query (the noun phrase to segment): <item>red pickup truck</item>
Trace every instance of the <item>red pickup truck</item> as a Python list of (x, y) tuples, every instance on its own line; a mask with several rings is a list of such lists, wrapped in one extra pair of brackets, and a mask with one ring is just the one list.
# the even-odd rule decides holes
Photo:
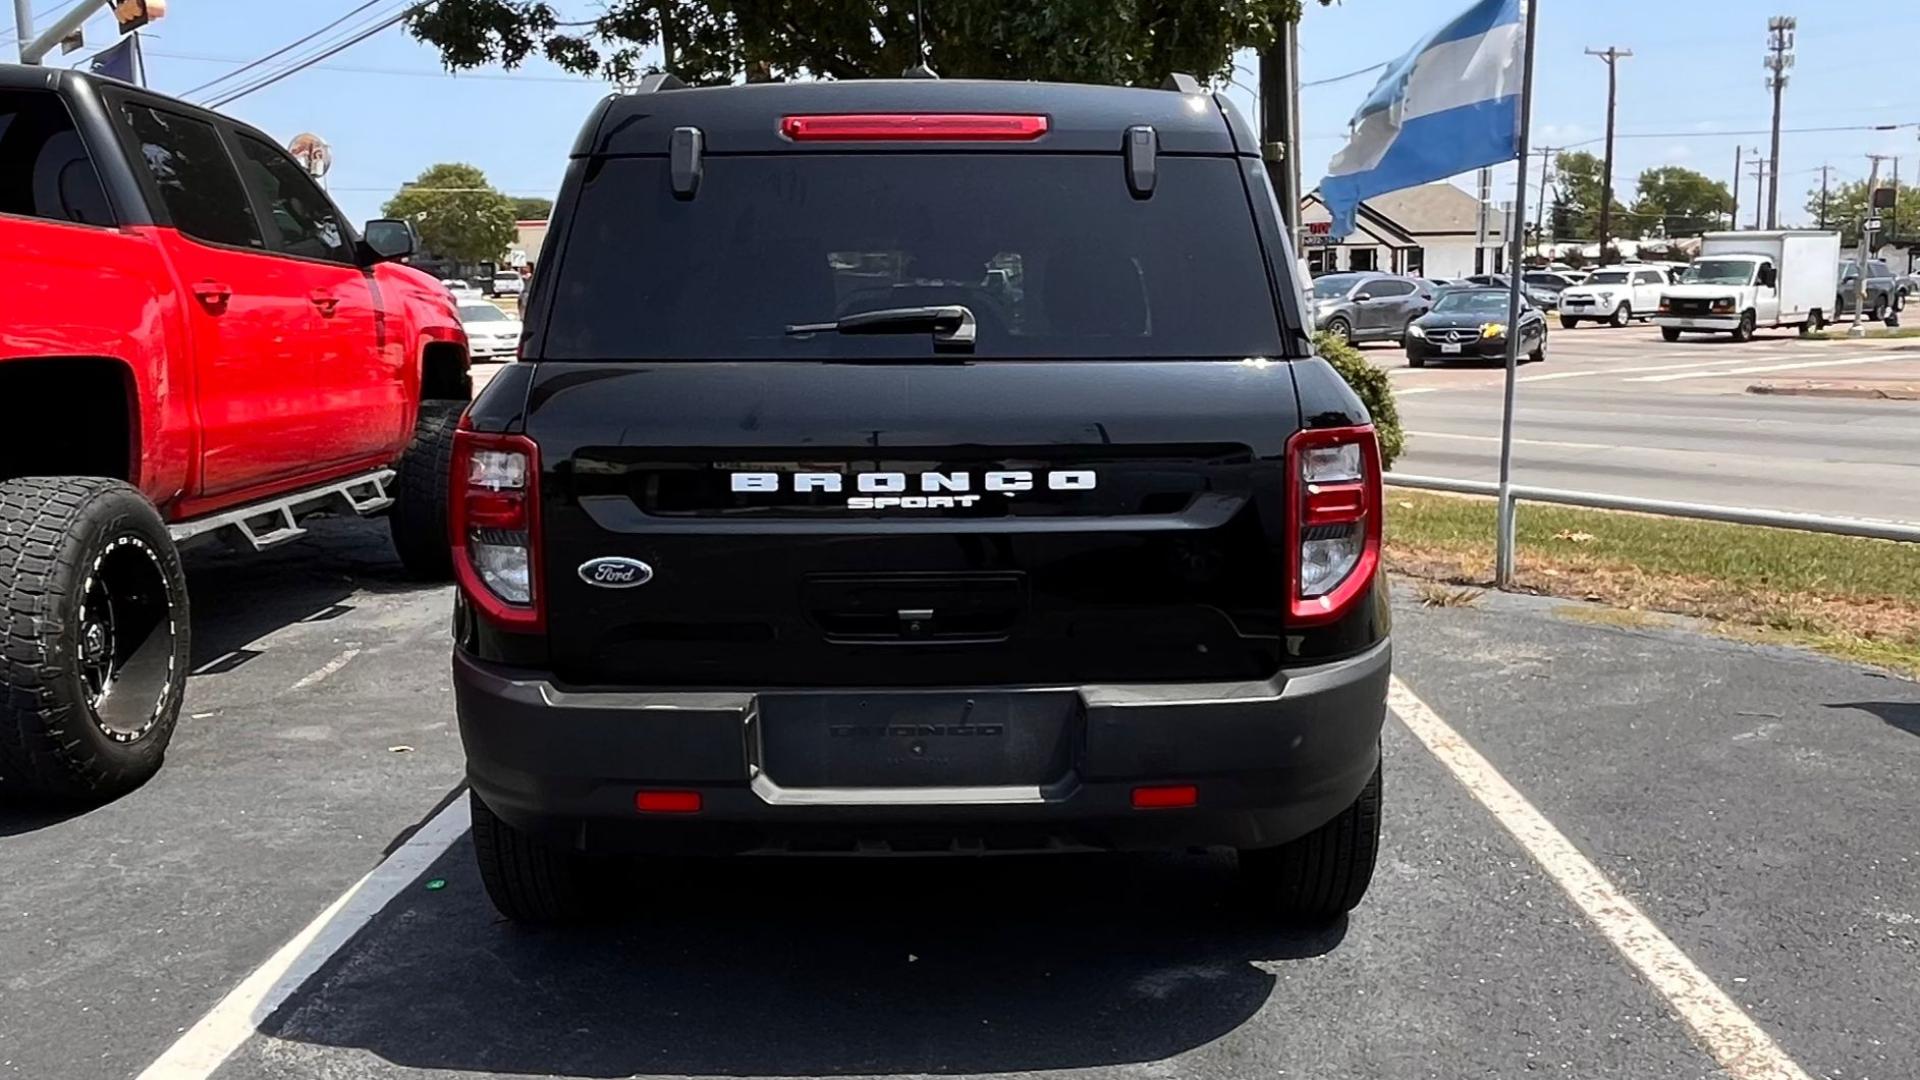
[(302, 517), (321, 512), (388, 513), (401, 561), (419, 577), (447, 576), (446, 472), (453, 428), (471, 394), (466, 341), (449, 295), (434, 279), (400, 262), (412, 254), (412, 229), (402, 221), (377, 221), (358, 235), (308, 174), (269, 137), (223, 116), (131, 86), (66, 71), (0, 66), (0, 390), (0, 793), (101, 799), (140, 783), (159, 767), (179, 712), (189, 665), (188, 595), (177, 547), (216, 537), (259, 550), (300, 537)]

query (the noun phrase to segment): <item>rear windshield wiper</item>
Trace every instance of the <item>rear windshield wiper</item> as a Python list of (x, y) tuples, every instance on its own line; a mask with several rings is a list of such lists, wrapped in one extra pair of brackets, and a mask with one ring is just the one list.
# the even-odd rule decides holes
[(931, 332), (935, 351), (972, 351), (977, 333), (976, 319), (970, 309), (962, 304), (881, 309), (850, 314), (833, 322), (787, 325), (785, 334), (792, 336), (831, 332), (850, 335)]

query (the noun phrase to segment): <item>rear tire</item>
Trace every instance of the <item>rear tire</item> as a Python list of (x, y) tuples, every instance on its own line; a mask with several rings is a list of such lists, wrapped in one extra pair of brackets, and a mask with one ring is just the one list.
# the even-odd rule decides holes
[(1382, 773), (1378, 766), (1354, 803), (1316, 831), (1279, 847), (1241, 851), (1239, 857), (1241, 874), (1256, 907), (1265, 914), (1288, 920), (1327, 922), (1349, 912), (1360, 903), (1368, 888), (1377, 858), (1382, 802)]
[(1328, 322), (1326, 332), (1342, 342), (1349, 344), (1353, 344), (1353, 333), (1351, 324), (1345, 318), (1335, 317)]
[(1823, 314), (1820, 309), (1813, 309), (1809, 314), (1807, 320), (1800, 325), (1800, 336), (1807, 336), (1821, 331), (1824, 327), (1825, 323)]
[(1679, 341), (1681, 337), (1681, 330), (1673, 327), (1662, 327), (1661, 330), (1663, 340), (1670, 343)]
[(450, 580), (453, 570), (448, 522), (453, 436), (465, 404), (451, 401), (422, 401), (413, 438), (399, 464), (395, 484), (395, 502), (389, 513), (390, 536), (402, 563), (410, 576), (426, 581)]
[(1614, 312), (1610, 320), (1610, 325), (1616, 328), (1624, 328), (1631, 323), (1632, 317), (1630, 305), (1623, 302)]
[(1563, 329), (1570, 330), (1574, 329), (1580, 323), (1577, 318), (1566, 316), (1561, 316), (1559, 322)]
[(604, 912), (611, 882), (606, 865), (581, 853), (549, 845), (523, 833), (497, 818), (476, 793), (470, 791), (471, 833), (479, 871), (487, 895), (499, 913), (514, 922), (529, 925), (564, 925), (586, 921)]
[(190, 654), (189, 606), (185, 578), (171, 536), (156, 510), (139, 491), (120, 481), (94, 477), (33, 477), (0, 482), (0, 667), (6, 693), (0, 700), (0, 794), (99, 803), (137, 787), (160, 769), (183, 699)]

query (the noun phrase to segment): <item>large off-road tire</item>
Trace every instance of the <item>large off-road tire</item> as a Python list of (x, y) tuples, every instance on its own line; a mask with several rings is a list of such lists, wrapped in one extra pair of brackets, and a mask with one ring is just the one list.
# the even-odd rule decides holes
[(0, 481), (0, 701), (0, 794), (97, 803), (142, 784), (160, 768), (179, 713), (189, 665), (189, 609), (186, 582), (172, 539), (154, 506), (127, 483), (96, 477), (37, 477)]
[(453, 570), (448, 522), (453, 436), (465, 404), (451, 401), (423, 401), (413, 438), (399, 464), (395, 481), (394, 504), (388, 516), (393, 544), (407, 573), (420, 580), (441, 581), (451, 578)]
[(1241, 873), (1254, 905), (1265, 914), (1288, 920), (1325, 923), (1357, 907), (1367, 891), (1377, 858), (1382, 802), (1382, 774), (1378, 767), (1353, 804), (1315, 831), (1279, 847), (1241, 851), (1239, 855)]
[(577, 852), (550, 845), (525, 834), (498, 818), (475, 793), (470, 792), (471, 836), (483, 885), (494, 907), (510, 921), (530, 925), (563, 925), (585, 921), (606, 913), (616, 878), (609, 863)]

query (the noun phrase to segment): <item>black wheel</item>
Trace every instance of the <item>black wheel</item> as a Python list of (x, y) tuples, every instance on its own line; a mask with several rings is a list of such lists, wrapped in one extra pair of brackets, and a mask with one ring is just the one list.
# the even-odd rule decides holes
[(1571, 330), (1575, 328), (1580, 321), (1576, 318), (1568, 316), (1563, 316), (1558, 320), (1563, 329)]
[(1737, 342), (1747, 342), (1753, 338), (1755, 329), (1755, 314), (1751, 311), (1747, 311), (1741, 315), (1739, 323), (1732, 333), (1733, 340)]
[(1870, 321), (1879, 322), (1884, 322), (1887, 316), (1888, 306), (1886, 298), (1882, 296), (1875, 299), (1869, 315)]
[(477, 794), (470, 792), (471, 834), (479, 870), (485, 890), (496, 909), (511, 921), (532, 925), (561, 925), (585, 921), (605, 912), (614, 880), (607, 863), (579, 853), (549, 845), (514, 828), (496, 817)]
[(189, 612), (186, 582), (171, 538), (156, 509), (135, 489), (120, 481), (91, 477), (36, 477), (0, 482), (0, 668), (7, 693), (0, 701), (0, 792), (73, 801), (103, 801), (138, 786), (159, 770), (181, 706), (189, 663)]
[(390, 532), (396, 551), (409, 574), (422, 580), (441, 581), (452, 576), (451, 543), (447, 528), (453, 436), (465, 404), (445, 401), (424, 401), (421, 405), (414, 436), (398, 466), (393, 503), (389, 517)]
[(1680, 341), (1682, 331), (1678, 328), (1672, 327), (1662, 327), (1661, 330), (1663, 340), (1670, 343)]
[(1528, 361), (1535, 363), (1544, 362), (1547, 358), (1546, 352), (1547, 346), (1546, 339), (1543, 335), (1538, 346), (1528, 355)]
[(1824, 327), (1825, 323), (1823, 314), (1820, 309), (1813, 309), (1809, 314), (1806, 321), (1802, 323), (1799, 329), (1801, 336), (1807, 336), (1821, 331)]
[(1363, 899), (1371, 879), (1377, 857), (1382, 801), (1382, 777), (1378, 767), (1354, 803), (1317, 830), (1280, 847), (1242, 851), (1239, 855), (1241, 874), (1255, 904), (1265, 913), (1278, 917), (1306, 921), (1329, 921), (1353, 909)]
[(1351, 344), (1353, 340), (1353, 334), (1351, 325), (1345, 318), (1336, 317), (1328, 321), (1326, 332), (1342, 342)]
[(1632, 319), (1630, 304), (1622, 303), (1613, 313), (1610, 320), (1610, 325), (1617, 328), (1622, 328), (1629, 325)]
[(1409, 351), (1407, 355), (1407, 363), (1410, 368), (1423, 368), (1426, 364), (1426, 358)]

